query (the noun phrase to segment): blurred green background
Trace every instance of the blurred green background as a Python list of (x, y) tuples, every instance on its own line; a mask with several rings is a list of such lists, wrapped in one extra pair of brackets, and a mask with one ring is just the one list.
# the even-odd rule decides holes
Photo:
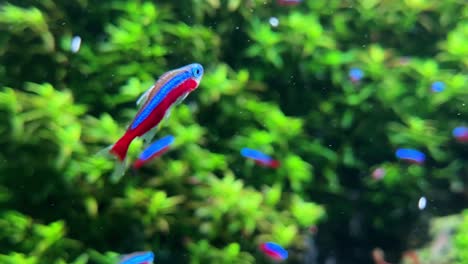
[[(2, 2), (0, 8), (0, 263), (61, 264), (116, 263), (119, 254), (148, 250), (155, 252), (157, 263), (271, 263), (258, 249), (260, 242), (275, 241), (289, 250), (289, 259), (284, 263), (374, 263), (372, 250), (382, 248), (388, 263), (416, 263), (409, 257), (413, 251), (421, 263), (468, 264), (468, 204), (468, 147), (453, 140), (451, 133), (454, 127), (467, 124), (468, 74), (468, 6), (465, 0), (308, 0), (294, 6), (280, 6), (275, 1), (253, 0), (182, 0), (178, 1), (98, 0), (19, 0)], [(177, 140), (171, 151), (137, 172), (129, 171), (117, 184), (110, 181), (114, 160), (94, 154), (118, 140), (137, 111), (135, 101), (162, 73), (197, 61), (205, 66), (205, 75), (199, 88), (174, 110), (155, 138), (173, 134)], [(279, 159), (283, 165), (277, 170), (260, 167), (238, 155), (242, 147), (259, 149)], [(393, 153), (400, 147), (417, 148), (428, 155), (425, 165), (408, 165), (397, 160)], [(347, 72), (354, 67), (361, 68), (366, 76), (358, 83), (351, 83)], [(133, 160), (141, 152), (142, 142), (138, 138), (130, 147), (129, 155)], [(433, 81), (443, 81), (447, 88), (438, 94), (430, 91)], [(374, 180), (370, 174), (378, 166), (387, 172), (382, 180)], [(78, 52), (71, 50), (72, 40), (76, 35), (82, 39)], [(417, 208), (421, 196), (428, 198), (425, 210)], [(276, 27), (269, 24), (271, 16), (280, 22)], [(316, 225), (318, 233), (309, 232)]]

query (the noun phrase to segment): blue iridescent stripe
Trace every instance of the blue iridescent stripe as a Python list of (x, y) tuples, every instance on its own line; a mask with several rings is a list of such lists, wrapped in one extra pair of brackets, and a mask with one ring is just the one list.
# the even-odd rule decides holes
[(148, 148), (143, 151), (139, 157), (140, 160), (146, 160), (159, 151), (173, 143), (175, 138), (173, 137), (175, 136), (167, 136), (163, 138), (162, 138), (159, 140), (150, 145)]
[(130, 255), (128, 259), (125, 259), (125, 258), (118, 264), (139, 264), (143, 262), (152, 262), (154, 259), (154, 253), (152, 252), (144, 252), (140, 253), (133, 253), (137, 255), (132, 256), (133, 254)]
[(419, 161), (419, 162), (423, 162), (425, 159), (425, 154), (419, 151), (414, 149), (409, 149), (401, 148), (397, 150), (396, 153), (397, 158), (404, 159), (409, 159)]
[(257, 150), (252, 149), (248, 148), (243, 148), (241, 151), (241, 155), (245, 157), (263, 161), (266, 162), (268, 162), (272, 160), (273, 159), (269, 156)]
[(466, 127), (456, 127), (453, 131), (453, 133), (452, 131), (453, 136), (458, 137), (460, 137), (468, 135), (468, 128)]
[(178, 86), (191, 77), (190, 71), (184, 71), (178, 74), (172, 78), (163, 85), (156, 95), (151, 98), (149, 103), (146, 106), (136, 117), (132, 125), (131, 124), (131, 129), (134, 129), (146, 120), (146, 119), (154, 110), (161, 102), (174, 88)]
[(278, 254), (284, 259), (288, 258), (288, 253), (284, 248), (277, 244), (273, 242), (266, 242), (265, 244), (266, 248)]

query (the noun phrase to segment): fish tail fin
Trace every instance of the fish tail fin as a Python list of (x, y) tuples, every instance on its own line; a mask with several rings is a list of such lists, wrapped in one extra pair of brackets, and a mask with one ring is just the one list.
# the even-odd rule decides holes
[(274, 168), (278, 168), (281, 164), (278, 160), (272, 160), (270, 163), (270, 167)]
[[(115, 164), (114, 170), (111, 176), (111, 182), (116, 183), (125, 173), (125, 171), (127, 167), (127, 160), (125, 157), (124, 160), (120, 160), (120, 157), (115, 154), (112, 150), (114, 149), (115, 145), (116, 144), (114, 144), (107, 147), (106, 147), (95, 154), (95, 155), (99, 155), (108, 157), (112, 157), (117, 156), (118, 158), (116, 161), (116, 166)], [(125, 153), (126, 155), (126, 150)]]
[(132, 141), (134, 137), (128, 134), (126, 134), (120, 138), (115, 144), (110, 147), (109, 152), (114, 155), (118, 158), (121, 163), (125, 160), (129, 146)]
[(123, 135), (116, 143), (105, 148), (99, 151), (96, 155), (113, 156), (117, 157), (116, 165), (113, 172), (111, 176), (111, 181), (115, 183), (124, 175), (127, 168), (127, 161), (126, 157), (129, 146), (132, 141), (134, 137), (128, 134)]
[(122, 161), (118, 160), (116, 163), (114, 170), (110, 178), (111, 180), (111, 182), (115, 183), (119, 181), (122, 176), (124, 175), (127, 168), (127, 160), (126, 158)]
[(95, 156), (103, 156), (110, 157), (112, 156), (110, 152), (110, 151), (114, 145), (110, 145), (102, 149), (95, 154)]

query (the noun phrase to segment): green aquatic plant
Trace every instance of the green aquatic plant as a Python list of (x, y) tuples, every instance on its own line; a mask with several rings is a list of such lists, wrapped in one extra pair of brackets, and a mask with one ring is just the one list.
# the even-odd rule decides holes
[(466, 249), (468, 245), (468, 214), (465, 210), (462, 215), (462, 219), (456, 231), (455, 237), (454, 238), (454, 242), (455, 260), (457, 264), (463, 264), (468, 263), (468, 254), (466, 251)]

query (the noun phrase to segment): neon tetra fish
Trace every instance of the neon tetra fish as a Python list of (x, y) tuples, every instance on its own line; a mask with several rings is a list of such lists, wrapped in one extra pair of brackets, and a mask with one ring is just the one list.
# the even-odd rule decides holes
[(277, 0), (277, 3), (280, 5), (288, 5), (290, 6), (297, 5), (303, 1), (301, 0)]
[(273, 168), (277, 168), (280, 166), (280, 162), (265, 154), (260, 151), (253, 149), (248, 148), (244, 148), (242, 149), (241, 150), (241, 155), (247, 158), (253, 159), (257, 164), (264, 166)]
[(196, 89), (199, 85), (204, 71), (203, 66), (197, 63), (193, 63), (177, 69), (168, 72), (162, 75), (153, 86), (148, 89), (137, 101), (137, 105), (141, 106), (138, 112), (122, 137), (113, 145), (109, 148), (109, 152), (117, 157), (120, 162), (114, 172), (114, 176), (121, 176), (125, 169), (125, 162), (128, 149), (132, 141), (137, 137), (142, 137), (146, 145), (149, 143), (157, 131), (157, 127), (163, 119), (169, 115), (170, 109), (173, 105), (181, 102), (187, 97), (189, 93)]
[(119, 264), (149, 264), (153, 263), (154, 259), (154, 253), (150, 251), (145, 251), (147, 252), (137, 252), (130, 254), (122, 256), (122, 257), (118, 263)]
[(440, 81), (435, 81), (437, 82), (433, 82), (431, 86), (431, 90), (436, 93), (441, 92), (445, 90), (445, 83)]
[(418, 150), (406, 148), (398, 148), (395, 154), (397, 156), (396, 157), (400, 159), (408, 162), (411, 163), (421, 164), (424, 163), (425, 159), (425, 154)]
[(350, 68), (349, 75), (348, 73), (350, 80), (354, 83), (358, 83), (364, 76), (364, 72), (359, 68), (352, 68), (351, 70)]
[(265, 242), (267, 243), (262, 243), (260, 246), (260, 250), (266, 255), (271, 258), (275, 260), (284, 260), (288, 258), (288, 252), (282, 247), (280, 245), (273, 242)]
[(454, 128), (452, 132), (453, 135), (458, 142), (464, 143), (468, 142), (468, 127), (463, 126), (459, 126), (459, 127)]
[(167, 136), (158, 140), (153, 143), (140, 154), (139, 158), (135, 161), (133, 165), (134, 169), (138, 169), (146, 163), (155, 158), (161, 155), (167, 151), (168, 149), (169, 151), (169, 147), (174, 141), (174, 136)]

